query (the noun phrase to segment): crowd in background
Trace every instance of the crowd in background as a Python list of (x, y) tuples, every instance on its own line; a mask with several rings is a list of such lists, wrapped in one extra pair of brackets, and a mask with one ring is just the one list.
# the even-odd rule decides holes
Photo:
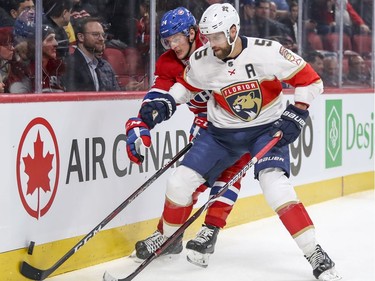
[[(150, 52), (150, 4), (148, 0), (43, 0), (42, 37), (42, 92), (84, 91), (128, 91), (147, 90), (149, 86)], [(351, 86), (356, 87), (373, 87), (371, 80), (372, 52), (373, 0), (349, 0), (344, 2), (332, 0), (304, 0), (302, 9), (296, 0), (239, 0), (239, 11), (241, 22), (240, 35), (277, 40), (284, 46), (300, 54), (313, 67), (323, 80), (325, 87)], [(11, 93), (35, 93), (35, 24), (36, 14), (33, 0), (0, 0), (0, 92)], [(160, 19), (164, 12), (183, 5), (190, 10), (199, 21), (204, 10), (213, 3), (229, 1), (201, 0), (157, 1), (156, 28), (158, 28)], [(338, 67), (340, 57), (342, 61), (342, 84), (340, 85)], [(339, 54), (341, 25), (343, 53)], [(163, 48), (157, 41), (157, 56), (163, 52)], [(302, 17), (302, 26), (298, 26), (298, 17)], [(343, 13), (338, 12), (341, 4), (344, 9)]]

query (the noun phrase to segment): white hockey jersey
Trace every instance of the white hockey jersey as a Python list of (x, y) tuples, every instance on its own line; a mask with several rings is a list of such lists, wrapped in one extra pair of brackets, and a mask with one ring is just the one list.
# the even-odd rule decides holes
[(256, 126), (269, 123), (279, 118), (285, 108), (282, 102), (282, 81), (295, 87), (295, 102), (300, 102), (309, 105), (313, 99), (323, 91), (323, 85), (318, 75), (302, 58), (275, 41), (256, 38), (241, 37), (243, 50), (236, 58), (223, 61), (217, 58), (208, 44), (196, 50), (189, 60), (190, 65), (186, 69), (181, 84), (174, 84), (169, 93), (175, 98), (177, 103), (183, 103), (188, 101), (194, 93), (203, 90), (213, 90), (213, 95), (208, 102), (208, 119), (215, 126), (221, 128), (240, 128)]

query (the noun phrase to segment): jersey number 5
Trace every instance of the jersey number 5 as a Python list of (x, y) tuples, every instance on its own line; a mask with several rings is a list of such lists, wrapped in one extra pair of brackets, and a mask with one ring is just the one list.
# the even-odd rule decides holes
[(206, 48), (200, 51), (195, 53), (195, 60), (198, 60), (204, 56), (208, 55), (207, 54), (207, 49), (209, 48)]
[(256, 39), (255, 41), (255, 45), (264, 46), (270, 46), (272, 45), (272, 41), (270, 40), (260, 39)]

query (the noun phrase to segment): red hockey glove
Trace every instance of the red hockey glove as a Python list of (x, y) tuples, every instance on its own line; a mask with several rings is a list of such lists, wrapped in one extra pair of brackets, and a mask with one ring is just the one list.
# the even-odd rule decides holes
[(127, 141), (126, 147), (128, 156), (131, 161), (139, 165), (143, 163), (144, 157), (140, 151), (142, 147), (151, 147), (151, 137), (150, 132), (146, 124), (139, 118), (134, 117), (129, 119), (126, 123), (126, 129)]

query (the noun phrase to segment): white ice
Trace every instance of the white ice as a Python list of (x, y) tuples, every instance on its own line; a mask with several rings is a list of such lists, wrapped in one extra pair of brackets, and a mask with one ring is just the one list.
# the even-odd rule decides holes
[[(171, 258), (161, 257), (155, 260), (132, 280), (142, 281), (191, 281), (195, 280), (210, 281), (228, 280), (245, 281), (308, 281), (317, 280), (313, 277), (311, 267), (277, 217), (275, 216), (247, 224), (222, 230), (219, 235), (215, 253), (211, 256), (209, 265), (206, 269), (195, 266), (186, 261), (186, 249), (179, 255)], [(372, 190), (346, 196), (307, 207), (309, 213), (316, 227), (318, 241), (324, 249), (335, 262), (337, 271), (343, 276), (343, 281), (374, 281), (375, 253), (375, 216), (374, 191)], [(47, 281), (101, 281), (103, 273), (107, 270), (110, 274), (117, 278), (124, 278), (134, 271), (139, 264), (134, 262), (132, 258), (127, 257), (117, 260), (53, 277)]]

